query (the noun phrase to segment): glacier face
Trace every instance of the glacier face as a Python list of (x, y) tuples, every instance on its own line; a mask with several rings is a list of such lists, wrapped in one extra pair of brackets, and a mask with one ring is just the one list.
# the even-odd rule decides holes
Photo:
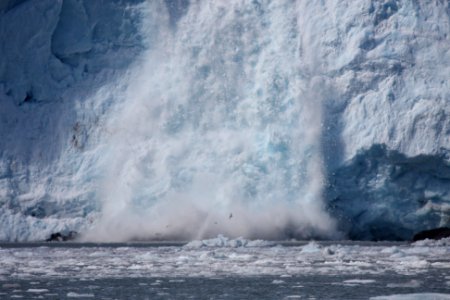
[(390, 240), (409, 240), (420, 228), (430, 228), (448, 226), (450, 166), (448, 162), (449, 152), (443, 152), (434, 155), (422, 154), (412, 157), (408, 157), (395, 150), (388, 150), (385, 145), (376, 144), (366, 150), (362, 150), (343, 166), (337, 169), (328, 184), (327, 194), (328, 203), (335, 217), (340, 219), (340, 225), (350, 238), (355, 239)]
[(450, 225), (450, 153), (450, 81), (450, 8), (447, 0), (428, 3), (395, 0), (349, 1), (232, 1), (228, 4), (187, 1), (44, 1), (6, 1), (0, 8), (0, 35), (2, 39), (0, 69), (0, 240), (42, 240), (57, 231), (78, 230), (86, 233), (86, 239), (121, 240), (132, 238), (201, 238), (223, 233), (233, 236), (268, 238), (339, 237), (336, 228), (353, 239), (408, 239), (413, 232), (428, 228)]
[[(89, 133), (99, 119), (90, 107), (83, 108), (86, 99), (101, 86), (123, 73), (126, 66), (131, 63), (144, 47), (138, 29), (141, 25), (136, 1), (122, 2), (94, 1), (6, 1), (1, 8), (0, 26), (1, 46), (0, 75), (0, 135), (2, 140), (0, 154), (0, 199), (1, 206), (0, 221), (1, 225), (0, 240), (42, 240), (52, 232), (81, 228), (91, 213), (99, 210), (94, 197), (95, 183), (89, 178), (95, 175), (95, 164), (83, 155)], [(104, 104), (99, 110), (108, 109)]]

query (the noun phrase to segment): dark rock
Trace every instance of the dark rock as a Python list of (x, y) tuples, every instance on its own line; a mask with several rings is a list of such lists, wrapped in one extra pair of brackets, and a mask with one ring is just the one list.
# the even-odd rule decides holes
[(78, 235), (78, 233), (74, 231), (71, 231), (67, 234), (66, 234), (59, 232), (51, 234), (51, 236), (47, 239), (46, 240), (47, 242), (56, 241), (58, 242), (67, 241), (75, 240)]
[(422, 231), (418, 233), (413, 236), (413, 241), (415, 241), (427, 239), (432, 239), (436, 240), (448, 237), (450, 237), (450, 228), (446, 227), (439, 227), (441, 228), (437, 228), (429, 230)]

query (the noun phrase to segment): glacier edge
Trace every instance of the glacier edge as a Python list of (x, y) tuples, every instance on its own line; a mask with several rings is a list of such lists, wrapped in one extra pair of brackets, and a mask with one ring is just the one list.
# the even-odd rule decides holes
[[(192, 45), (182, 45), (193, 52), (192, 65), (198, 85), (214, 82), (211, 78), (218, 66), (230, 71), (227, 76), (239, 76), (240, 68), (228, 68), (218, 55), (205, 56), (202, 51), (215, 51), (247, 71), (259, 64), (271, 68), (269, 46), (276, 43), (270, 40), (263, 29), (270, 28), (273, 38), (296, 46), (302, 87), (314, 77), (319, 79), (312, 97), (320, 98), (322, 118), (320, 143), (324, 169), (324, 202), (331, 215), (336, 218), (343, 232), (353, 239), (409, 239), (414, 231), (450, 225), (450, 175), (449, 161), (450, 141), (450, 4), (444, 0), (429, 3), (395, 0), (367, 0), (358, 2), (330, 0), (319, 3), (259, 2), (253, 6), (232, 1), (229, 8), (215, 6), (205, 9), (204, 3), (190, 4), (166, 1), (160, 5), (149, 6), (143, 1), (114, 1), (110, 3), (66, 0), (44, 1), (10, 1), (0, 8), (0, 35), (4, 43), (0, 48), (0, 160), (0, 240), (15, 241), (43, 240), (53, 232), (73, 230), (84, 231), (97, 221), (102, 209), (98, 188), (102, 175), (98, 165), (105, 147), (103, 136), (110, 134), (107, 124), (112, 112), (128, 102), (120, 96), (133, 65), (140, 64), (144, 53), (160, 40), (189, 26), (196, 28), (208, 24), (208, 30), (198, 32)], [(284, 81), (283, 72), (269, 73), (262, 77), (275, 89), (295, 89)], [(252, 27), (254, 45), (237, 46), (244, 29)], [(189, 176), (191, 170), (186, 169), (172, 175), (170, 189)], [(183, 130), (179, 117), (190, 113), (181, 111), (171, 115), (172, 130)], [(193, 84), (189, 93), (202, 100), (206, 91)], [(262, 109), (271, 108), (277, 113), (285, 108), (273, 101), (267, 101)], [(285, 144), (271, 142), (272, 150), (283, 155)], [(285, 25), (279, 16), (296, 23)], [(271, 89), (269, 96), (285, 93)], [(167, 5), (179, 14), (173, 18)], [(240, 95), (239, 81), (237, 89), (227, 91)], [(223, 36), (230, 45), (220, 44)], [(212, 19), (211, 15), (221, 17), (220, 22)], [(256, 20), (261, 20), (261, 29), (256, 27)], [(261, 97), (257, 91), (248, 97)], [(297, 28), (287, 33), (286, 28)], [(290, 69), (286, 64), (279, 69)]]

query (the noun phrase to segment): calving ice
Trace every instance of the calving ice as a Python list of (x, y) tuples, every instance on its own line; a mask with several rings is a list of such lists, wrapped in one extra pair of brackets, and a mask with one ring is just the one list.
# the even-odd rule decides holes
[(449, 226), (450, 206), (450, 105), (450, 51), (450, 10), (448, 2), (380, 1), (205, 1), (25, 1), (9, 0), (0, 5), (0, 35), (5, 46), (0, 49), (0, 241), (46, 240), (52, 233), (76, 231), (87, 241), (168, 240), (189, 240), (213, 237), (221, 233), (231, 237), (272, 239), (339, 238), (404, 240), (421, 230)]

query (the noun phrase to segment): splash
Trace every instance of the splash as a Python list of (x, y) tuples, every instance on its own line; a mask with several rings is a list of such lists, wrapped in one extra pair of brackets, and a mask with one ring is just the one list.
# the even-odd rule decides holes
[(334, 223), (324, 210), (321, 198), (324, 181), (321, 147), (322, 133), (322, 88), (324, 83), (313, 47), (305, 48), (305, 44), (314, 45), (314, 38), (307, 33), (305, 9), (289, 1), (255, 2), (200, 2), (193, 2), (175, 17), (164, 5), (152, 3), (143, 8), (143, 14), (147, 16), (143, 24), (142, 34), (147, 40), (148, 49), (136, 65), (121, 82), (122, 89), (112, 89), (113, 108), (109, 114), (102, 142), (103, 155), (99, 167), (104, 176), (98, 193), (102, 200), (102, 216), (85, 238), (90, 240), (169, 239), (202, 239), (222, 234), (232, 237), (275, 239), (320, 237), (328, 238), (334, 235)]

